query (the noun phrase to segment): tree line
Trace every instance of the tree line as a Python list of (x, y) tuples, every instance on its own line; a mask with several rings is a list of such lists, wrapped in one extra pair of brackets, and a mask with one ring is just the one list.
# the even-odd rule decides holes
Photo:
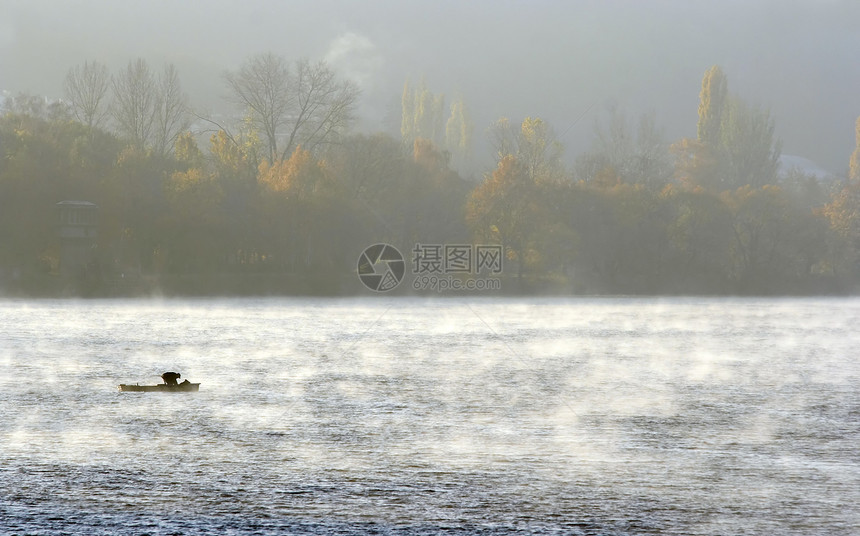
[(86, 62), (68, 70), (62, 102), (24, 95), (6, 99), (0, 121), (0, 287), (13, 287), (19, 279), (54, 274), (60, 261), (54, 204), (67, 199), (92, 201), (100, 207), (98, 250), (100, 274), (137, 273), (151, 278), (286, 275), (325, 293), (344, 291), (344, 281), (354, 281), (355, 261), (366, 246), (384, 241), (408, 254), (417, 244), (501, 244), (505, 253), (505, 288), (512, 292), (734, 294), (848, 292), (860, 277), (860, 119), (848, 180), (829, 184), (797, 170), (779, 175), (780, 146), (770, 113), (729, 92), (727, 76), (717, 66), (703, 76), (696, 137), (666, 142), (652, 113), (631, 124), (618, 109), (596, 130), (593, 144), (568, 167), (562, 162), (564, 148), (548, 123), (541, 118), (499, 119), (485, 131), (497, 163), (478, 180), (463, 177), (458, 171), (470, 157), (474, 127), (462, 98), (454, 99), (447, 113), (443, 96), (431, 93), (424, 82), (403, 87), (401, 137), (351, 131), (360, 92), (353, 83), (339, 78), (324, 62), (290, 61), (271, 53), (253, 56), (223, 78), (234, 112), (216, 118), (194, 110), (173, 65), (156, 70), (139, 58), (113, 74), (98, 62)]

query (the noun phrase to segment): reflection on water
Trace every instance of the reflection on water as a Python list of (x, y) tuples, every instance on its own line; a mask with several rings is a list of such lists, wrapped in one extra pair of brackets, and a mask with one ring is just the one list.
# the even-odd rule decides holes
[[(857, 360), (860, 300), (613, 299), (468, 301), (395, 299), (331, 301), (263, 299), (144, 302), (102, 301), (0, 301), (0, 526), (14, 533), (299, 533), (757, 534), (857, 534), (860, 530), (860, 365)], [(202, 384), (199, 393), (118, 393), (117, 383), (156, 383), (165, 369)]]

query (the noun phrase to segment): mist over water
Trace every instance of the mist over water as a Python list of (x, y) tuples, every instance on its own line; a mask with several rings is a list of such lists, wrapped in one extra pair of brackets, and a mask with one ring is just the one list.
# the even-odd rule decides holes
[[(860, 300), (751, 299), (311, 300), (273, 298), (182, 301), (0, 301), (0, 526), (13, 533), (47, 534), (291, 532), (295, 533), (800, 534), (855, 534), (860, 532), (860, 367), (858, 363)], [(199, 393), (118, 393), (117, 383), (155, 384), (167, 369), (201, 385)]]

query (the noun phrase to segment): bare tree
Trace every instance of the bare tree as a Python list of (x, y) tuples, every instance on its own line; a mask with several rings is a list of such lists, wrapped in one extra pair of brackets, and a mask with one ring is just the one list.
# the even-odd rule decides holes
[(502, 117), (489, 126), (487, 130), (490, 145), (493, 151), (493, 157), (499, 161), (506, 156), (517, 154), (517, 135), (508, 118)]
[(621, 109), (613, 107), (609, 109), (610, 115), (606, 129), (601, 123), (595, 123), (595, 136), (591, 150), (582, 154), (576, 159), (575, 174), (578, 179), (590, 182), (602, 174), (610, 173), (621, 182), (633, 184), (641, 184), (654, 189), (661, 189), (672, 176), (673, 167), (668, 145), (664, 139), (653, 112), (643, 114), (640, 118), (637, 130), (635, 132)]
[(293, 73), (284, 58), (268, 53), (252, 57), (235, 73), (227, 73), (225, 77), (235, 102), (250, 113), (253, 125), (260, 130), (266, 142), (270, 161), (285, 160), (299, 144), (311, 152), (321, 145), (331, 142), (348, 127), (352, 120), (356, 102), (360, 92), (353, 82), (338, 80), (333, 71), (322, 61), (313, 63), (307, 60), (299, 61)]
[(85, 61), (83, 65), (78, 65), (70, 69), (66, 76), (64, 84), (64, 91), (75, 117), (82, 123), (91, 128), (100, 126), (108, 112), (106, 98), (107, 93), (110, 86), (110, 77), (107, 67), (102, 63)]
[(167, 64), (157, 82), (157, 93), (154, 106), (154, 116), (153, 148), (156, 153), (164, 155), (171, 151), (179, 135), (188, 129), (190, 123), (188, 113), (188, 100), (186, 94), (182, 90), (177, 70), (173, 64)]
[(126, 68), (112, 78), (113, 96), (113, 101), (111, 105), (111, 113), (116, 123), (119, 134), (140, 148), (146, 147), (152, 137), (157, 100), (157, 82), (145, 59), (139, 59), (130, 62)]
[(267, 53), (252, 57), (243, 64), (237, 73), (228, 72), (225, 77), (235, 102), (250, 112), (252, 124), (262, 132), (268, 146), (270, 160), (276, 160), (278, 153), (278, 135), (282, 128), (288, 122), (288, 113), (292, 106), (291, 78), (288, 65), (284, 59), (271, 53)]
[(295, 85), (296, 103), (289, 140), (281, 156), (284, 160), (298, 144), (312, 151), (318, 146), (332, 141), (346, 130), (354, 118), (354, 110), (360, 91), (354, 83), (348, 80), (338, 81), (335, 74), (324, 61), (313, 63), (302, 59), (297, 66), (297, 80)]

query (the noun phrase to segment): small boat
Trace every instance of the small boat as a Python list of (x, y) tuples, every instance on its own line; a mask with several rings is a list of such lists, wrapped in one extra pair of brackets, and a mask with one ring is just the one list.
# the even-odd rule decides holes
[(118, 385), (118, 390), (125, 392), (195, 392), (199, 391), (200, 383), (190, 383), (187, 379), (180, 383), (176, 381), (182, 376), (175, 372), (166, 372), (161, 375), (164, 383), (155, 385), (123, 384)]
[(118, 391), (129, 392), (194, 392), (199, 391), (200, 383), (191, 383), (187, 381), (174, 385), (161, 384), (151, 385), (127, 384), (118, 384)]

